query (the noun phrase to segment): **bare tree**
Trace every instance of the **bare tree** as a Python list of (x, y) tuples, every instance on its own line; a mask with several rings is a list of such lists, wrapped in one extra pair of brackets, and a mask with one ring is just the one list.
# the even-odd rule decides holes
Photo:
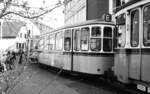
[(45, 14), (46, 14), (59, 7), (63, 5), (63, 4), (60, 0), (56, 0), (59, 2), (54, 5), (53, 4), (53, 8), (52, 6), (48, 6), (36, 8), (29, 6), (28, 1), (22, 0), (0, 0), (0, 18), (2, 18), (8, 15), (13, 14), (20, 16), (24, 18), (27, 18), (32, 19), (37, 18), (44, 15)]

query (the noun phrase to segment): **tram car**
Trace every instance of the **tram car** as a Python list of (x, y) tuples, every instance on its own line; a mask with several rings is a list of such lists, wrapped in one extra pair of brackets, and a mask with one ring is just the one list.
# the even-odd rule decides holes
[(114, 73), (117, 78), (117, 80), (125, 84), (135, 84), (137, 88), (145, 92), (149, 92), (150, 93), (150, 50), (150, 0), (134, 0), (130, 2), (126, 4), (125, 4), (121, 7), (117, 11), (115, 15), (116, 21), (116, 25), (118, 29), (118, 32), (115, 37), (117, 40), (117, 46), (115, 49), (116, 52), (114, 56)]
[(79, 24), (65, 26), (61, 28), (52, 31), (44, 34), (40, 36), (39, 49), (40, 53), (38, 59), (39, 63), (69, 71), (74, 72), (86, 74), (95, 75), (103, 75), (108, 69), (112, 68), (112, 67), (114, 63), (114, 54), (113, 50), (114, 44), (114, 32), (115, 26), (113, 22), (106, 22), (98, 20), (91, 20), (86, 22), (78, 23)]

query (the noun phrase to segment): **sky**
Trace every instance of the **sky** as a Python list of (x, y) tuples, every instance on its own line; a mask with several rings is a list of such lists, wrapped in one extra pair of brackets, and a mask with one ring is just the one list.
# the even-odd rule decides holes
[[(45, 15), (44, 14), (44, 19), (43, 20), (45, 24), (54, 28), (57, 28), (64, 25), (64, 20), (63, 7), (59, 7), (61, 8), (58, 8), (49, 13)], [(57, 0), (28, 0), (30, 6), (35, 7), (47, 6), (45, 7), (49, 6), (47, 7), (53, 7), (57, 2)], [(60, 0), (62, 1), (64, 0)]]

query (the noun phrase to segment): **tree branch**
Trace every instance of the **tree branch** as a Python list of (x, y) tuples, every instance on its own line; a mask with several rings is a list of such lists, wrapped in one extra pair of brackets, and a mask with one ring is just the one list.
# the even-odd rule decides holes
[[(32, 19), (37, 18), (46, 14), (63, 5), (63, 3), (59, 2), (52, 8), (50, 9), (46, 9), (46, 11), (43, 7), (42, 10), (40, 7), (38, 11), (39, 12), (37, 12), (33, 14), (31, 13), (33, 12), (28, 12), (30, 11), (25, 9), (29, 9), (32, 7), (28, 7), (25, 5), (26, 6), (22, 6), (25, 4), (16, 4), (11, 1), (13, 0), (7, 0), (9, 1), (5, 3), (5, 6), (2, 10), (0, 14), (0, 18), (1, 18), (10, 14), (12, 14), (20, 16), (24, 18)], [(9, 10), (8, 12), (8, 7), (11, 7), (10, 6), (22, 7), (22, 9), (26, 10), (24, 11), (20, 10), (22, 11), (13, 11)]]

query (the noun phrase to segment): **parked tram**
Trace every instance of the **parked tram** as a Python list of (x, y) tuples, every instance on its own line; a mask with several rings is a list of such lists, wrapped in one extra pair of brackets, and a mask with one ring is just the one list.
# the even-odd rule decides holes
[(115, 15), (116, 20), (116, 24), (118, 29), (118, 33), (116, 35), (117, 42), (116, 53), (114, 57), (114, 72), (118, 80), (123, 83), (127, 84), (131, 83), (136, 85), (137, 87), (137, 89), (139, 89), (143, 91), (148, 92), (150, 93), (150, 48), (150, 0), (134, 0), (130, 2), (121, 7), (120, 8), (116, 13), (116, 17)]
[(112, 68), (112, 67), (114, 63), (114, 54), (113, 50), (114, 44), (114, 32), (115, 26), (113, 22), (106, 22), (98, 20), (91, 20), (89, 21), (83, 22), (78, 24), (65, 26), (61, 28), (57, 29), (45, 34), (41, 35), (40, 38), (39, 47), (38, 47), (40, 52), (39, 57), (39, 63), (58, 68), (69, 71), (87, 74), (94, 75), (103, 75), (108, 69)]

